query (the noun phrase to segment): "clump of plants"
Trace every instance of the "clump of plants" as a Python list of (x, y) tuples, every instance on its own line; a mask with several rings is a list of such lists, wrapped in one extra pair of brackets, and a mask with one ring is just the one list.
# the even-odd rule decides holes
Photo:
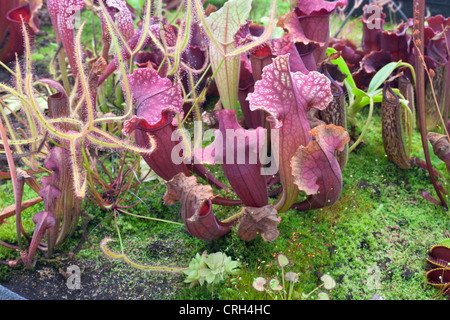
[(233, 260), (228, 256), (222, 252), (218, 252), (209, 254), (205, 251), (201, 255), (197, 253), (195, 257), (191, 260), (187, 269), (183, 271), (187, 276), (184, 282), (189, 283), (191, 287), (198, 285), (209, 284), (217, 284), (224, 280), (229, 276), (238, 274), (240, 270), (239, 268), (240, 264), (238, 261)]
[(319, 277), (322, 283), (310, 292), (304, 292), (302, 288), (298, 288), (298, 273), (291, 271), (285, 273), (285, 269), (289, 264), (289, 259), (283, 254), (279, 254), (277, 257), (277, 262), (281, 270), (281, 283), (277, 276), (268, 280), (264, 277), (259, 277), (255, 278), (252, 285), (255, 290), (267, 293), (272, 299), (293, 300), (304, 300), (313, 299), (314, 295), (316, 300), (329, 300), (330, 298), (329, 294), (325, 291), (323, 289), (330, 291), (336, 287), (336, 282), (330, 275), (324, 274)]

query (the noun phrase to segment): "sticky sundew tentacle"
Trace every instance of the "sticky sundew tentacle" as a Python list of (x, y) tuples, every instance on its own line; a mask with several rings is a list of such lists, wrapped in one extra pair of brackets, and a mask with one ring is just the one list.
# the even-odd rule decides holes
[[(16, 69), (15, 76), (17, 92), (24, 97), (26, 97), (23, 94), (23, 90), (22, 75), (20, 66), (17, 55), (16, 58)], [(30, 120), (32, 119), (28, 110), (27, 105), (23, 100), (22, 102), (20, 98), (19, 101), (21, 101), (20, 105), (22, 109), (22, 111), (26, 114), (29, 128), (30, 128), (31, 134), (33, 136), (35, 136), (35, 129), (33, 125), (34, 123)], [(9, 128), (8, 128), (12, 138), (16, 141), (14, 131)], [(17, 146), (18, 150), (22, 153), (21, 149), (22, 150), (20, 146)], [(9, 121), (7, 123), (8, 127), (10, 126)], [(3, 114), (3, 109), (2, 112)]]
[(36, 117), (40, 124), (48, 130), (50, 134), (52, 134), (58, 138), (70, 140), (77, 137), (82, 136), (79, 133), (75, 134), (68, 134), (60, 131), (50, 124), (40, 109), (35, 99), (33, 91), (32, 80), (32, 74), (28, 74), (26, 81), (26, 90), (29, 100), (25, 100), (23, 101), (31, 106), (31, 110), (33, 111), (33, 115)]
[[(114, 49), (115, 49), (118, 67), (121, 72), (124, 94), (125, 92), (126, 111), (124, 115), (116, 117), (112, 117), (97, 119), (93, 122), (116, 121), (122, 121), (131, 115), (133, 109), (132, 106), (132, 96), (129, 83), (127, 77), (128, 73), (127, 68), (122, 55), (120, 46), (117, 38), (113, 31), (113, 28), (111, 24), (110, 18), (107, 14), (103, 1), (100, 0), (101, 9), (106, 18), (105, 20), (110, 33), (111, 40), (114, 45)], [(147, 35), (143, 35), (144, 40)]]
[(108, 247), (108, 242), (114, 242), (115, 240), (108, 238), (104, 238), (100, 243), (100, 249), (108, 258), (116, 260), (120, 259), (121, 260), (135, 268), (145, 271), (157, 271), (178, 272), (182, 272), (188, 268), (173, 267), (159, 266), (151, 266), (140, 264), (132, 260), (122, 252), (116, 252), (112, 250)]
[(156, 143), (151, 135), (149, 135), (150, 143), (149, 148), (141, 148), (134, 145), (118, 138), (110, 134), (99, 129), (94, 128), (91, 130), (91, 134), (87, 135), (87, 139), (97, 147), (108, 149), (114, 149), (129, 150), (133, 152), (142, 154), (151, 153), (154, 151)]
[(79, 31), (77, 32), (75, 44), (75, 54), (76, 62), (78, 66), (78, 79), (80, 80), (85, 98), (87, 112), (88, 123), (89, 127), (93, 127), (95, 115), (95, 110), (96, 110), (94, 101), (92, 101), (91, 92), (84, 69), (82, 59), (81, 40), (81, 36), (86, 20), (85, 20), (80, 27)]
[[(177, 37), (175, 48), (175, 52), (173, 53), (174, 61), (172, 68), (172, 70), (168, 72), (168, 74), (172, 74), (176, 72), (179, 68), (182, 53), (186, 45), (189, 38), (189, 30), (191, 22), (190, 11), (190, 5), (187, 14), (187, 16), (186, 20), (181, 20), (180, 25), (179, 31)], [(163, 32), (161, 35), (162, 35), (163, 38)]]
[(72, 170), (75, 196), (82, 198), (85, 196), (87, 181), (86, 176), (87, 175), (82, 173), (82, 169), (80, 165), (80, 148), (84, 148), (80, 144), (80, 140), (76, 138), (72, 138), (69, 142), (70, 146), (70, 162), (72, 166)]
[[(24, 39), (25, 53), (25, 71), (24, 69), (26, 75), (32, 74), (31, 52), (31, 48), (29, 34), (26, 27), (25, 23), (22, 19), (22, 30)], [(31, 116), (28, 107), (27, 109), (27, 104), (21, 103), (21, 108), (24, 112), (26, 114), (28, 125), (30, 129), (30, 134), (33, 138), (39, 136), (39, 126), (35, 123), (35, 118)], [(23, 94), (23, 88), (20, 64), (16, 55), (16, 86), (19, 93)], [(35, 160), (32, 154), (30, 163), (32, 167), (35, 167)], [(31, 142), (31, 149), (33, 152), (36, 148), (36, 145)]]

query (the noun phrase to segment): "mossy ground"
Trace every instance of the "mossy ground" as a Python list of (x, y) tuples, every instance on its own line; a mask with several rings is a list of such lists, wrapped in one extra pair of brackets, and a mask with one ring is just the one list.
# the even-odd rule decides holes
[[(208, 242), (194, 238), (185, 231), (183, 226), (120, 214), (118, 221), (125, 252), (132, 260), (144, 265), (172, 266), (185, 267), (196, 253), (222, 251), (241, 263), (242, 272), (216, 286), (199, 286), (191, 288), (183, 282), (183, 274), (160, 272), (144, 272), (127, 265), (121, 260), (110, 260), (100, 251), (99, 242), (106, 237), (119, 240), (112, 213), (101, 210), (91, 203), (84, 207), (87, 231), (89, 240), (73, 258), (67, 254), (77, 246), (82, 234), (81, 225), (69, 241), (57, 250), (55, 258), (49, 260), (40, 255), (34, 270), (25, 270), (22, 265), (12, 269), (0, 265), (0, 283), (32, 299), (246, 299), (273, 299), (274, 295), (258, 292), (252, 288), (253, 279), (260, 276), (269, 278), (281, 276), (281, 270), (276, 263), (276, 254), (285, 253), (291, 262), (285, 269), (301, 273), (295, 288), (299, 292), (311, 292), (319, 283), (320, 274), (327, 273), (334, 277), (338, 285), (330, 294), (334, 300), (365, 300), (378, 293), (385, 299), (424, 300), (431, 299), (438, 291), (425, 283), (426, 255), (431, 246), (439, 241), (444, 230), (450, 229), (450, 215), (440, 207), (424, 200), (421, 194), (424, 190), (434, 193), (428, 174), (418, 166), (403, 171), (388, 160), (384, 152), (381, 137), (381, 122), (378, 108), (362, 145), (351, 154), (343, 174), (344, 188), (339, 202), (331, 207), (313, 211), (290, 210), (283, 214), (279, 227), (280, 235), (274, 243), (268, 243), (259, 238), (249, 242), (240, 241), (236, 229), (223, 238)], [(132, 211), (141, 215), (180, 222), (178, 206), (166, 207), (161, 202), (166, 187), (160, 186), (144, 203)], [(67, 290), (63, 274), (69, 264), (78, 264), (82, 269), (82, 290)], [(14, 217), (0, 227), (0, 239), (11, 243), (15, 241)], [(0, 187), (0, 208), (13, 203), (12, 187), (7, 180)], [(25, 229), (30, 235), (35, 227), (30, 218), (43, 208), (40, 204), (23, 212)], [(420, 136), (416, 130), (413, 140), (413, 155), (423, 159)], [(17, 259), (18, 253), (0, 246), (0, 260)], [(446, 172), (445, 167), (433, 156), (433, 164), (440, 172)], [(34, 57), (46, 59), (49, 54), (43, 48)], [(25, 199), (36, 197), (32, 191), (26, 187)], [(121, 250), (117, 242), (110, 245), (113, 250)], [(216, 212), (225, 217), (233, 210)], [(359, 119), (362, 123), (366, 116), (363, 111)], [(150, 190), (154, 181), (144, 184)], [(92, 41), (92, 37), (86, 36), (86, 42)]]

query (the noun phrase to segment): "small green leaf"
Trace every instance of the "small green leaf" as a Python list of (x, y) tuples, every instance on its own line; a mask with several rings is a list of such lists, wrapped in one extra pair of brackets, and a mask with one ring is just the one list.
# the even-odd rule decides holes
[(323, 292), (319, 292), (317, 296), (317, 300), (330, 300), (329, 295), (327, 293)]
[(377, 90), (390, 76), (394, 70), (403, 64), (400, 60), (399, 62), (393, 62), (389, 63), (382, 68), (375, 74), (370, 83), (367, 91), (370, 92)]
[(324, 284), (324, 288), (328, 290), (334, 289), (336, 287), (336, 283), (334, 279), (329, 275), (327, 274), (323, 274), (320, 279)]
[(276, 291), (281, 291), (283, 288), (280, 284), (278, 279), (271, 279), (269, 283), (270, 288), (271, 288)]
[(285, 275), (285, 279), (286, 281), (297, 282), (298, 280), (298, 274), (294, 272), (287, 272)]
[(353, 88), (352, 91), (352, 92), (355, 96), (355, 99), (363, 99), (363, 98), (368, 96), (368, 94), (364, 91), (357, 88)]
[(445, 246), (450, 247), (450, 238), (445, 238), (447, 239), (443, 239), (441, 242), (441, 244)]
[(287, 257), (283, 254), (279, 254), (278, 257), (278, 263), (282, 268), (289, 264), (289, 261)]
[(143, 0), (127, 0), (127, 3), (136, 10), (141, 10), (143, 7), (145, 3), (145, 1)]
[(254, 289), (258, 290), (256, 291), (261, 291), (261, 292), (266, 290), (264, 286), (266, 283), (267, 282), (265, 278), (261, 277), (259, 277), (254, 280), (252, 285)]

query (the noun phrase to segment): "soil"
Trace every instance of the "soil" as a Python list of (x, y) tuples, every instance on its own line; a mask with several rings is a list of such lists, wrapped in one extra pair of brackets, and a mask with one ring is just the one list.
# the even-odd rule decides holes
[[(33, 269), (28, 270), (24, 268), (14, 269), (8, 281), (0, 284), (29, 300), (169, 300), (174, 298), (183, 280), (181, 274), (158, 273), (152, 274), (134, 270), (124, 267), (124, 272), (117, 272), (117, 267), (113, 261), (107, 261), (100, 264), (95, 261), (70, 260), (56, 263), (48, 262), (38, 262)], [(72, 275), (66, 272), (70, 266), (76, 266), (80, 268), (80, 288), (73, 288), (73, 282), (70, 277)]]

